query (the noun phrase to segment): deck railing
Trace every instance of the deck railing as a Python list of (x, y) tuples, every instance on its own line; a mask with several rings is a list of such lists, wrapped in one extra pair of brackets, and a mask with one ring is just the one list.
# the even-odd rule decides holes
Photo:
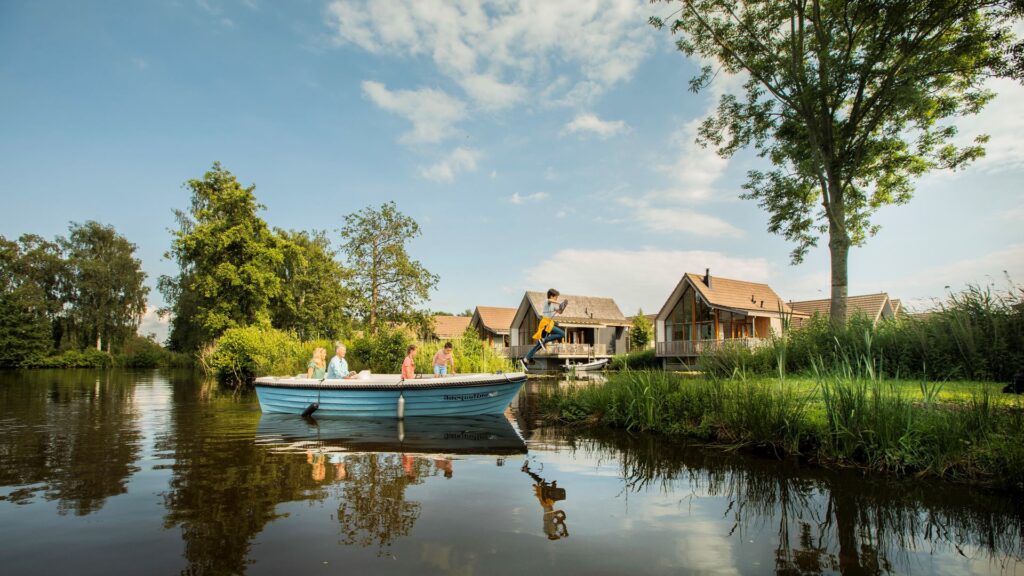
[(656, 356), (661, 357), (679, 357), (698, 356), (703, 353), (717, 351), (725, 348), (739, 346), (753, 349), (766, 344), (769, 340), (762, 338), (732, 338), (719, 340), (687, 340), (656, 343)]
[[(545, 349), (538, 352), (534, 357), (558, 357), (593, 358), (608, 357), (614, 354), (614, 346), (603, 344), (579, 344), (549, 343)], [(509, 346), (510, 358), (523, 358), (534, 345), (520, 345), (518, 346)]]

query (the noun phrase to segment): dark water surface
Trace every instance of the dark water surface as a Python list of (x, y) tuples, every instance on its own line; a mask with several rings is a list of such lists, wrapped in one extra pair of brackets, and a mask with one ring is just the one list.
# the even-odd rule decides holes
[(816, 574), (821, 573), (1024, 574), (1024, 505), (1013, 498), (934, 483), (901, 482), (798, 468), (792, 464), (667, 443), (654, 438), (621, 434), (584, 437), (534, 426), (530, 410), (537, 383), (520, 395), (513, 418), (449, 421), (305, 422), (297, 418), (262, 417), (254, 395), (225, 392), (190, 373), (147, 371), (0, 371), (0, 574), (460, 574)]

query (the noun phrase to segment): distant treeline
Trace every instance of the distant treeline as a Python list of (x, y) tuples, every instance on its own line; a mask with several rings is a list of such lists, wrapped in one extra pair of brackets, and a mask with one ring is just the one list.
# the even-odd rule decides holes
[(68, 235), (49, 240), (34, 234), (24, 234), (14, 242), (0, 235), (0, 367), (67, 365), (93, 365), (110, 361), (136, 339), (135, 333), (146, 307), (146, 297), (149, 290), (144, 284), (146, 275), (134, 253), (137, 248), (111, 226), (89, 221), (83, 224), (70, 223)]

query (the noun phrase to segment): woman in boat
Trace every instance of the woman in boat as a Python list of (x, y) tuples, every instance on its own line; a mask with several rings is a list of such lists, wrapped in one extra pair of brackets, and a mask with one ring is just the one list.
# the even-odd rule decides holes
[(311, 358), (307, 365), (307, 378), (318, 379), (324, 379), (326, 372), (326, 349), (322, 347), (316, 347)]

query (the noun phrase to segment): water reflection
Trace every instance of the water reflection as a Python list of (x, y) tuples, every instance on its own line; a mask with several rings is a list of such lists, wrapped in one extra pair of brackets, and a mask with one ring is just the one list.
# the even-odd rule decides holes
[(742, 540), (744, 533), (774, 526), (776, 536), (775, 567), (776, 574), (818, 574), (838, 571), (843, 574), (875, 574), (913, 571), (919, 554), (959, 556), (1001, 570), (1018, 566), (1024, 557), (1024, 507), (1019, 500), (1010, 501), (997, 495), (935, 484), (803, 469), (796, 464), (738, 457), (725, 451), (670, 444), (658, 438), (606, 432), (587, 437), (561, 436), (560, 444), (588, 459), (618, 461), (626, 490), (634, 494), (657, 489), (667, 494), (682, 491), (687, 498), (723, 498), (727, 503), (723, 518), (730, 522), (728, 536)]
[(56, 501), (59, 514), (87, 515), (101, 509), (108, 498), (125, 493), (129, 477), (140, 469), (136, 463), (140, 450), (141, 432), (133, 399), (136, 381), (124, 373), (77, 371), (70, 378), (65, 371), (38, 371), (2, 374), (0, 381), (0, 486), (12, 488), (6, 493), (0, 492), (0, 499), (19, 504), (29, 504), (38, 493), (49, 501)]
[(555, 503), (566, 499), (566, 490), (557, 486), (557, 480), (549, 482), (531, 470), (529, 461), (525, 461), (520, 469), (534, 480), (534, 494), (540, 504), (543, 511), (543, 530), (550, 541), (568, 537), (568, 530), (565, 522), (567, 514), (562, 510), (554, 510)]

